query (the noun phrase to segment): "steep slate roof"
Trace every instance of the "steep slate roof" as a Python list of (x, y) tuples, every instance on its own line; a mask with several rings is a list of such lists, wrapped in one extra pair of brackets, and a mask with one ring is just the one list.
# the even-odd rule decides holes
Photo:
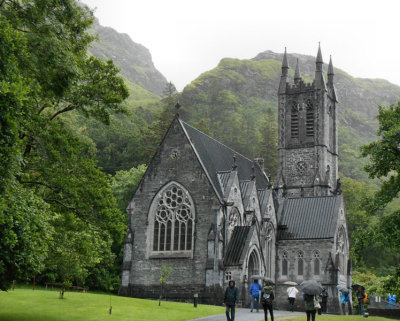
[(230, 177), (231, 172), (230, 171), (226, 171), (224, 172), (220, 172), (218, 173), (218, 177), (222, 191), (224, 191), (228, 183), (228, 181)]
[(179, 119), (180, 124), (181, 124), (198, 155), (199, 159), (204, 167), (214, 187), (219, 194), (219, 198), (223, 199), (223, 192), (218, 177), (218, 172), (230, 171), (232, 169), (233, 161), (233, 155), (236, 155), (236, 162), (239, 180), (248, 180), (253, 173), (252, 167), (254, 166), (254, 174), (256, 178), (256, 184), (258, 189), (262, 189), (268, 187), (268, 180), (261, 170), (259, 166), (249, 159), (223, 144)]
[(334, 238), (334, 226), (337, 220), (338, 212), (337, 208), (338, 196), (324, 196), (322, 197), (313, 197), (287, 198), (279, 210), (278, 226), (285, 226), (288, 228), (278, 228), (278, 240), (301, 239)]
[(236, 226), (233, 231), (229, 242), (224, 260), (224, 266), (240, 265), (243, 260), (242, 256), (245, 249), (247, 249), (251, 236), (252, 226)]
[[(264, 215), (266, 213), (267, 207), (267, 192), (264, 188), (264, 190), (257, 190), (257, 192), (259, 203), (261, 215)], [(268, 195), (269, 197), (269, 194)]]

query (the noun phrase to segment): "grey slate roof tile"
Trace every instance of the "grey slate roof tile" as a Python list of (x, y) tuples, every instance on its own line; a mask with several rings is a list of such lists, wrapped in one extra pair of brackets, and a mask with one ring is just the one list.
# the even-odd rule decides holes
[(263, 215), (266, 213), (267, 207), (267, 190), (263, 189), (264, 190), (257, 190), (257, 192), (259, 203), (261, 215)]
[(224, 266), (241, 265), (241, 259), (243, 252), (246, 248), (247, 241), (251, 231), (253, 227), (249, 226), (236, 226), (233, 231), (227, 248), (226, 255), (224, 259)]
[(283, 229), (278, 229), (278, 240), (301, 239), (309, 239), (334, 238), (334, 233), (332, 227), (337, 220), (337, 206), (338, 196), (324, 196), (322, 197), (312, 197), (290, 198), (285, 199), (281, 209), (280, 208), (279, 226), (287, 226)]
[(255, 166), (254, 162), (230, 148), (207, 135), (181, 120), (179, 119), (182, 126), (186, 132), (191, 142), (196, 150), (199, 157), (212, 182), (220, 195), (219, 196), (223, 199), (223, 193), (218, 176), (219, 172), (229, 171), (232, 169), (233, 161), (233, 155), (236, 155), (236, 162), (239, 180), (246, 180), (250, 178), (253, 173), (252, 167), (254, 166), (254, 174), (256, 178), (256, 184), (258, 189), (262, 189), (268, 187), (268, 180), (258, 166)]
[(218, 178), (222, 191), (225, 191), (226, 187), (228, 183), (228, 181), (230, 177), (231, 171), (226, 171), (224, 172), (219, 172), (218, 174)]

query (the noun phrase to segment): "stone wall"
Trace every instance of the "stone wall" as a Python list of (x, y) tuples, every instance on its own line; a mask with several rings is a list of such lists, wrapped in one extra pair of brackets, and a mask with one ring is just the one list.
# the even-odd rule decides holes
[[(336, 288), (337, 284), (337, 277), (332, 277), (335, 271), (326, 270), (328, 263), (330, 254), (334, 248), (334, 239), (322, 239), (320, 240), (282, 240), (278, 241), (277, 261), (276, 274), (277, 283), (275, 287), (276, 295), (276, 305), (278, 309), (288, 309), (288, 302), (286, 290), (289, 286), (282, 284), (286, 281), (293, 281), (299, 284), (305, 280), (314, 279), (322, 284), (328, 291), (328, 312), (340, 314), (340, 310), (338, 292)], [(296, 286), (299, 291), (295, 304), (295, 309), (299, 311), (304, 311), (304, 301), (301, 294), (300, 286)], [(282, 255), (285, 250), (288, 255), (288, 276), (282, 276)], [(297, 272), (298, 252), (303, 251), (303, 275), (299, 276)], [(319, 267), (319, 275), (314, 274), (314, 263), (315, 259), (313, 256), (314, 250), (318, 250), (320, 258)]]
[[(134, 236), (132, 251), (132, 263), (129, 272), (129, 285), (123, 284), (120, 294), (138, 297), (157, 298), (159, 294), (159, 287), (160, 269), (162, 264), (171, 265), (173, 268), (166, 285), (169, 298), (177, 300), (189, 300), (193, 298), (194, 292), (199, 293), (200, 300), (209, 292), (206, 288), (205, 274), (207, 258), (207, 238), (211, 225), (216, 223), (216, 214), (219, 208), (214, 191), (202, 169), (198, 160), (178, 121), (176, 119), (171, 126), (158, 151), (153, 159), (128, 208), (130, 227)], [(193, 252), (191, 256), (181, 258), (172, 256), (164, 258), (149, 258), (150, 245), (153, 233), (147, 226), (152, 223), (148, 219), (149, 209), (154, 198), (162, 187), (171, 181), (175, 181), (184, 187), (190, 194), (194, 203), (195, 213), (195, 223)], [(127, 271), (122, 271), (126, 278)]]

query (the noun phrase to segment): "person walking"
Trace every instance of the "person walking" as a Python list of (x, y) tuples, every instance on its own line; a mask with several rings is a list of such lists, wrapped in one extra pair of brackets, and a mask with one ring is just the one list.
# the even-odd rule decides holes
[(314, 295), (306, 294), (304, 294), (305, 309), (307, 317), (307, 321), (310, 321), (310, 316), (312, 320), (313, 321), (315, 321), (316, 316), (316, 312), (315, 303), (316, 299)]
[(289, 307), (291, 312), (295, 311), (294, 310), (294, 305), (297, 293), (299, 292), (297, 288), (293, 286), (292, 286), (288, 288), (287, 291), (289, 303)]
[(321, 311), (322, 313), (326, 313), (327, 311), (328, 292), (326, 288), (324, 288), (321, 294), (321, 299), (322, 297), (321, 304)]
[(231, 280), (230, 279), (229, 284), (229, 285), (226, 289), (224, 297), (224, 304), (226, 307), (226, 313), (227, 321), (234, 321), (235, 319), (235, 306), (239, 299), (239, 291), (235, 286), (235, 281)]
[(343, 314), (346, 315), (346, 307), (347, 305), (350, 300), (349, 294), (347, 293), (345, 293), (341, 292), (340, 298), (342, 302), (342, 306)]
[(269, 311), (271, 319), (271, 321), (274, 321), (273, 308), (274, 292), (273, 294), (272, 287), (268, 285), (265, 285), (261, 293), (261, 302), (263, 307), (264, 313), (264, 317), (265, 321), (267, 321), (268, 317), (268, 311)]
[(364, 302), (365, 294), (362, 287), (358, 287), (356, 294), (358, 302), (358, 307), (359, 315), (364, 315)]
[(251, 295), (251, 301), (250, 308), (250, 312), (253, 312), (254, 304), (255, 301), (256, 303), (256, 308), (257, 312), (259, 312), (260, 302), (260, 292), (262, 289), (261, 285), (259, 284), (257, 279), (255, 279), (250, 287), (249, 291)]

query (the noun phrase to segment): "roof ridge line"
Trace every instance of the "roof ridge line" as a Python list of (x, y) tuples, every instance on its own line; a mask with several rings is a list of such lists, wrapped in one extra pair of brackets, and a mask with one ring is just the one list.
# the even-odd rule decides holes
[(227, 170), (225, 171), (217, 171), (217, 174), (223, 174), (230, 173), (233, 171), (231, 170)]
[[(217, 188), (213, 182), (208, 172), (199, 155), (199, 153), (194, 145), (191, 140), (184, 125), (182, 124), (186, 124), (185, 122), (178, 118), (177, 119), (185, 135), (197, 158), (209, 182), (214, 190), (215, 193), (221, 204), (223, 204), (224, 200), (223, 202), (222, 194), (220, 195)], [(191, 127), (195, 129), (195, 128), (189, 125)]]

